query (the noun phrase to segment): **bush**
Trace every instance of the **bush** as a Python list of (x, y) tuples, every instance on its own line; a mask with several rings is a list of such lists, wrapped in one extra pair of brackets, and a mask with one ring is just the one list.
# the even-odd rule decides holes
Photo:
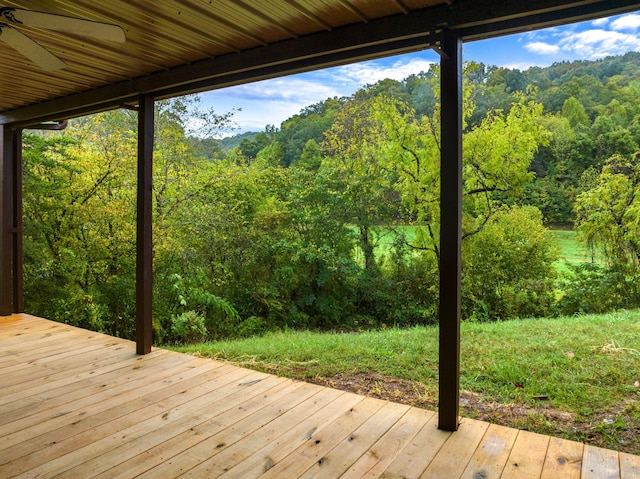
[(203, 342), (207, 335), (207, 329), (205, 325), (205, 318), (194, 311), (186, 311), (180, 315), (172, 318), (171, 330), (174, 341), (187, 344)]
[(558, 251), (552, 237), (543, 225), (541, 213), (537, 208), (527, 206), (523, 207), (506, 207), (497, 212), (489, 221), (481, 232), (467, 239), (463, 245), (463, 317), (485, 320), (508, 319), (522, 317), (547, 316), (554, 313), (555, 295), (555, 270), (552, 265), (558, 256)]
[(405, 238), (399, 237), (384, 262), (383, 270), (384, 274), (386, 293), (388, 300), (386, 316), (381, 318), (382, 322), (391, 323), (397, 326), (406, 326), (436, 324), (438, 319), (438, 287), (439, 277), (435, 255), (430, 251), (417, 251), (407, 246)]
[(565, 278), (562, 285), (564, 294), (560, 302), (560, 307), (562, 314), (588, 313), (602, 313), (614, 310), (638, 307), (640, 301), (636, 278), (629, 278), (622, 272), (593, 263), (587, 263), (577, 266), (571, 266), (571, 274)]

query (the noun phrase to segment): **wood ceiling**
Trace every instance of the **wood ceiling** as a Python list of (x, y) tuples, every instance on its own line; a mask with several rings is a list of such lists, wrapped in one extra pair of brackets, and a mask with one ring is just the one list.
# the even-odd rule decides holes
[(240, 83), (437, 46), (440, 30), (444, 27), (460, 30), (464, 40), (468, 41), (548, 26), (638, 10), (640, 1), (624, 0), (532, 0), (525, 2), (505, 0), (110, 0), (0, 0), (0, 6), (38, 11), (115, 24), (123, 27), (127, 38), (125, 44), (99, 41), (84, 36), (22, 26), (18, 29), (63, 60), (69, 66), (53, 72), (43, 70), (0, 40), (0, 124), (23, 126), (47, 120), (58, 120), (137, 102), (138, 94), (147, 93), (159, 98), (223, 87)]

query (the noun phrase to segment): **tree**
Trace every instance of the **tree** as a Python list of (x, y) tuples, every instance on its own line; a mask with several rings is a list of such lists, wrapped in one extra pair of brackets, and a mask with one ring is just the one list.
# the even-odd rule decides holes
[[(135, 317), (135, 218), (137, 123), (134, 113), (124, 110), (116, 110), (73, 120), (66, 132), (44, 136), (26, 134), (24, 143), (25, 282), (25, 298), (30, 311), (55, 319), (125, 337), (133, 337)], [(156, 142), (154, 172), (155, 229), (154, 244), (157, 270), (169, 269), (174, 248), (169, 238), (181, 206), (199, 193), (207, 182), (206, 167), (211, 162), (193, 154), (185, 125), (192, 125), (191, 118), (211, 122), (198, 124), (200, 131), (209, 133), (229, 122), (228, 114), (217, 116), (213, 113), (201, 114), (192, 107), (195, 101), (183, 99), (156, 103)]]
[(582, 103), (574, 97), (569, 97), (564, 103), (562, 107), (562, 116), (567, 119), (572, 127), (580, 125), (589, 126), (590, 120)]
[(533, 317), (546, 316), (552, 313), (556, 295), (554, 279), (556, 275), (553, 263), (559, 256), (553, 237), (543, 225), (541, 212), (535, 207), (525, 206), (523, 207), (502, 207), (493, 215), (481, 233), (477, 234), (464, 243), (463, 258), (463, 316), (483, 320), (509, 319), (517, 317)]
[[(439, 105), (433, 115), (418, 117), (408, 104), (382, 95), (365, 102), (356, 99), (344, 106), (326, 136), (323, 163), (320, 173), (330, 172), (334, 183), (333, 188), (342, 194), (350, 220), (359, 230), (359, 245), (365, 253), (365, 270), (375, 266), (374, 243), (369, 236), (376, 224), (388, 225), (395, 222), (417, 226), (415, 237), (407, 241), (402, 228), (398, 228), (397, 255), (389, 263), (392, 276), (398, 281), (401, 274), (438, 277), (433, 270), (419, 274), (406, 263), (420, 263), (421, 268), (439, 267), (439, 182), (440, 154)], [(512, 235), (505, 240), (490, 242), (498, 236), (499, 224), (504, 237), (505, 224), (512, 220), (528, 225), (519, 234), (536, 224), (537, 231), (543, 230), (540, 213), (533, 209), (515, 209), (494, 219), (507, 198), (518, 196), (532, 177), (528, 167), (538, 146), (547, 142), (548, 136), (540, 121), (542, 106), (526, 98), (525, 93), (517, 93), (507, 114), (495, 111), (467, 132), (464, 139), (463, 208), (463, 239), (479, 236), (472, 244), (499, 244), (505, 259), (495, 267), (516, 270), (512, 262), (517, 260), (521, 238), (514, 239), (514, 244), (509, 243)], [(513, 278), (508, 271), (501, 271), (504, 283), (494, 284), (492, 291), (482, 290), (478, 300), (490, 305), (490, 311), (500, 317), (531, 313), (536, 300), (532, 297), (514, 296), (517, 286), (507, 285)], [(527, 279), (540, 282), (538, 292), (546, 314), (552, 298), (551, 257), (546, 248), (530, 265), (537, 264)], [(472, 93), (468, 88), (465, 97), (465, 119), (473, 112)], [(379, 290), (386, 273), (382, 271), (377, 277), (374, 290)], [(411, 257), (401, 250), (404, 244), (419, 252)], [(424, 261), (425, 254), (433, 253), (434, 262)], [(375, 301), (368, 300), (369, 308), (377, 309)], [(398, 290), (395, 294), (404, 297), (404, 292)]]
[(590, 181), (591, 185), (576, 198), (576, 211), (578, 232), (591, 248), (601, 248), (611, 268), (635, 274), (640, 264), (640, 162), (637, 156), (628, 159), (619, 154), (609, 158), (598, 175)]
[(399, 206), (392, 186), (395, 181), (393, 171), (383, 166), (382, 156), (385, 154), (379, 150), (380, 139), (385, 137), (384, 125), (376, 121), (372, 113), (371, 101), (355, 99), (345, 104), (337, 114), (331, 127), (326, 134), (323, 146), (324, 157), (319, 174), (327, 178), (331, 189), (340, 193), (346, 222), (353, 223), (358, 230), (359, 245), (363, 253), (365, 270), (373, 270), (376, 266), (374, 250), (380, 233), (378, 224), (388, 224)]
[(304, 108), (299, 114), (293, 116), (282, 123), (280, 130), (275, 134), (278, 141), (282, 146), (282, 164), (288, 166), (293, 164), (300, 159), (306, 144), (312, 140), (319, 144), (322, 142), (326, 130), (330, 127), (336, 112), (341, 107), (341, 102), (336, 99), (328, 99), (322, 102)]
[[(539, 144), (547, 142), (546, 132), (538, 120), (542, 110), (542, 105), (526, 99), (524, 94), (518, 94), (508, 113), (493, 112), (464, 136), (463, 147), (463, 239), (481, 231), (506, 197), (520, 195), (525, 184), (531, 180), (529, 166)], [(419, 227), (413, 247), (430, 250), (439, 258), (439, 172), (440, 152), (439, 109), (430, 117), (416, 118), (412, 109), (380, 97), (374, 105), (376, 116), (385, 135), (378, 135), (382, 144), (385, 167), (398, 174), (397, 189), (402, 199), (406, 214), (406, 220)], [(469, 116), (473, 109), (468, 91), (464, 117)]]
[(640, 305), (640, 289), (638, 283), (640, 272), (640, 203), (638, 194), (640, 193), (640, 162), (637, 155), (626, 157), (619, 155), (612, 155), (605, 163), (599, 171), (593, 168), (586, 171), (582, 178), (584, 190), (575, 200), (576, 224), (580, 238), (592, 249), (602, 252), (606, 261), (606, 266), (593, 263), (574, 268), (572, 272), (572, 281), (564, 286), (565, 294), (560, 307), (566, 312), (580, 311), (590, 313), (604, 312), (619, 308), (632, 308)]
[(131, 323), (125, 319), (132, 310), (126, 299), (133, 299), (133, 282), (134, 194), (133, 185), (135, 135), (126, 128), (123, 134), (117, 134), (125, 123), (116, 111), (97, 116), (87, 117), (73, 123), (64, 135), (52, 135), (47, 138), (25, 134), (24, 171), (25, 194), (24, 203), (25, 225), (25, 300), (30, 311), (73, 324), (127, 336), (132, 332)]

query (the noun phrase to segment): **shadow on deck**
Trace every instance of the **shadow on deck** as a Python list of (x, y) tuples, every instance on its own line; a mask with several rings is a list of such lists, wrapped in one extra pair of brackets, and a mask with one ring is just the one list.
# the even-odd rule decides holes
[(136, 356), (134, 343), (27, 315), (14, 315), (0, 320), (0, 477), (130, 478), (134, 477), (263, 478), (460, 478), (640, 478), (640, 457), (464, 418), (457, 433), (439, 432), (433, 412), (257, 372), (210, 360), (158, 349), (145, 356)]

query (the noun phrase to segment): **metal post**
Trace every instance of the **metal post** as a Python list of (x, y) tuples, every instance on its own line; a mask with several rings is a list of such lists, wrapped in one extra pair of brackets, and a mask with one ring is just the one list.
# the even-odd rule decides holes
[(14, 228), (13, 255), (13, 311), (16, 313), (24, 313), (24, 279), (23, 256), (23, 206), (22, 169), (22, 129), (17, 128), (13, 130), (13, 176), (12, 180), (13, 188), (13, 224)]
[(148, 95), (141, 95), (139, 99), (138, 124), (138, 183), (137, 206), (137, 251), (136, 274), (136, 350), (138, 354), (146, 354), (151, 351), (152, 339), (152, 283), (153, 279), (152, 258), (152, 171), (154, 128), (154, 99)]
[(441, 62), (441, 216), (440, 249), (439, 322), (439, 417), (438, 428), (449, 431), (457, 431), (459, 420), (459, 381), (460, 363), (461, 245), (462, 193), (462, 44), (459, 34), (455, 31), (444, 30), (443, 35)]
[(12, 257), (14, 252), (13, 247), (13, 180), (14, 176), (13, 171), (14, 163), (13, 132), (11, 128), (0, 125), (0, 316), (10, 316), (13, 312), (13, 306)]

